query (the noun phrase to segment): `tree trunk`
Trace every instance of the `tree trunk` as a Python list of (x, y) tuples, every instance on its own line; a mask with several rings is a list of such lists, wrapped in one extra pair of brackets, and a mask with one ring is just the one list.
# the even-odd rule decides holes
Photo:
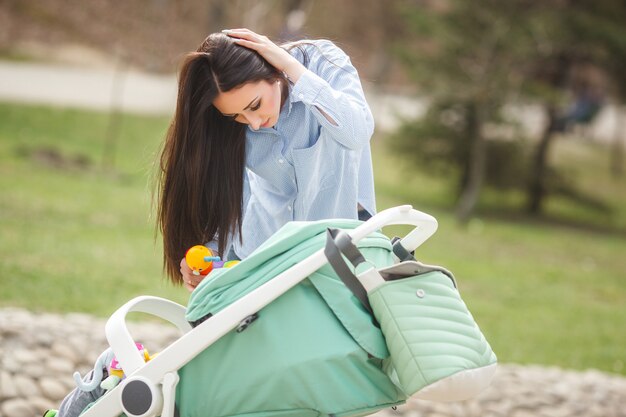
[(615, 134), (611, 151), (611, 173), (613, 178), (617, 179), (622, 177), (624, 173), (624, 151), (626, 139), (623, 128), (625, 124), (624, 121), (624, 110), (621, 106), (617, 106), (616, 125)]
[(557, 122), (557, 111), (554, 105), (550, 104), (546, 106), (546, 111), (548, 118), (548, 122), (541, 138), (538, 144), (532, 160), (531, 169), (529, 174), (528, 201), (527, 209), (529, 213), (536, 215), (541, 213), (544, 199), (547, 193), (546, 182), (548, 155), (549, 148), (553, 138)]
[(482, 119), (480, 116), (481, 109), (479, 104), (475, 102), (469, 102), (467, 110), (466, 123), (467, 138), (470, 142), (466, 181), (459, 198), (456, 212), (458, 220), (463, 223), (467, 222), (471, 216), (474, 210), (479, 197), (483, 182), (485, 173), (486, 151), (485, 141), (482, 135)]

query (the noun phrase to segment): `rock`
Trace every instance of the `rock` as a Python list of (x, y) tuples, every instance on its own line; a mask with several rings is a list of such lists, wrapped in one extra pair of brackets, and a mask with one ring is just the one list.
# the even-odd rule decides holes
[(79, 327), (83, 327), (88, 328), (92, 327), (96, 323), (100, 323), (100, 320), (96, 320), (91, 316), (87, 314), (83, 313), (68, 313), (65, 317), (67, 322)]
[(21, 349), (15, 349), (12, 354), (12, 359), (16, 361), (21, 365), (38, 362), (38, 358), (36, 354), (31, 350)]
[(2, 370), (12, 373), (17, 373), (21, 372), (21, 367), (20, 363), (13, 359), (13, 356), (9, 351), (4, 357), (0, 358), (0, 369), (4, 369)]
[(54, 341), (51, 347), (51, 354), (58, 358), (62, 358), (67, 360), (73, 364), (75, 364), (79, 361), (80, 355), (78, 355), (74, 347), (64, 342), (60, 341)]
[[(76, 388), (76, 384), (73, 378), (73, 372), (72, 375), (68, 374), (69, 375), (58, 375), (54, 377), (54, 378), (66, 388), (66, 393), (69, 392), (75, 388)], [(87, 372), (81, 372), (81, 375), (83, 375)]]
[(48, 331), (40, 331), (33, 335), (33, 341), (36, 345), (47, 348), (50, 347), (55, 340), (55, 337)]
[(10, 417), (33, 417), (34, 410), (29, 406), (28, 402), (25, 399), (17, 398), (8, 400), (2, 403), (0, 409), (5, 416)]
[(73, 360), (78, 361), (84, 361), (89, 353), (95, 348), (94, 343), (87, 338), (83, 335), (73, 335), (66, 340), (71, 347), (72, 348), (67, 350), (72, 352)]
[(31, 378), (25, 375), (19, 374), (13, 377), (13, 381), (18, 394), (22, 398), (41, 395), (41, 391), (37, 383)]
[(13, 380), (12, 375), (5, 371), (0, 371), (0, 400), (16, 397), (18, 396), (18, 392), (16, 388)]
[(512, 417), (537, 417), (537, 413), (531, 410), (523, 409), (518, 409), (513, 411), (510, 415)]
[(62, 383), (56, 379), (48, 377), (43, 378), (39, 381), (39, 385), (44, 396), (49, 399), (56, 400), (60, 400), (64, 398), (68, 392), (66, 386)]
[(34, 415), (38, 417), (43, 415), (44, 412), (49, 409), (57, 409), (59, 405), (59, 402), (50, 400), (50, 399), (42, 397), (31, 397), (27, 399), (29, 406), (33, 409), (35, 413)]
[(0, 328), (0, 335), (5, 338), (9, 338), (13, 337), (18, 336), (23, 333), (23, 329), (19, 324), (19, 323), (12, 322), (8, 322), (6, 323), (2, 323), (1, 327)]
[(45, 366), (51, 371), (58, 374), (73, 374), (75, 366), (72, 362), (66, 359), (62, 358), (48, 357), (45, 362)]
[(38, 379), (46, 375), (47, 369), (43, 366), (41, 362), (33, 363), (24, 366), (21, 373), (26, 375), (34, 379)]

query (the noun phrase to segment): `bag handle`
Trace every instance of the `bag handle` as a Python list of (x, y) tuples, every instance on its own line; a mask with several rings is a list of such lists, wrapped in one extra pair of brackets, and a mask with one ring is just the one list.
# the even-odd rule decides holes
[(327, 237), (324, 252), (332, 268), (346, 286), (362, 304), (369, 313), (373, 316), (373, 312), (367, 296), (367, 292), (365, 288), (348, 266), (341, 255), (345, 256), (355, 267), (367, 261), (365, 257), (353, 243), (351, 237), (346, 233), (338, 229), (327, 228)]
[(414, 255), (414, 251), (409, 252), (402, 243), (402, 238), (396, 236), (391, 239), (392, 249), (394, 254), (401, 262), (408, 261), (416, 261)]

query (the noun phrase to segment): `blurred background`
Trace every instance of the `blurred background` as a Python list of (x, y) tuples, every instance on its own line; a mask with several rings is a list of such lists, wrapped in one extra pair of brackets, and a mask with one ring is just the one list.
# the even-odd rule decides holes
[(423, 262), (444, 265), (456, 274), (463, 297), (502, 362), (547, 365), (580, 370), (591, 368), (626, 376), (626, 280), (626, 76), (626, 3), (617, 1), (443, 0), (246, 0), (89, 0), (0, 0), (0, 306), (24, 308), (34, 312), (82, 312), (105, 317), (136, 294), (155, 294), (186, 303), (188, 293), (167, 283), (163, 277), (160, 238), (155, 230), (152, 200), (154, 165), (174, 107), (177, 68), (184, 53), (195, 49), (209, 32), (244, 26), (280, 42), (304, 38), (329, 38), (343, 48), (359, 71), (378, 126), (372, 142), (379, 210), (406, 203), (439, 219), (439, 232), (416, 253)]

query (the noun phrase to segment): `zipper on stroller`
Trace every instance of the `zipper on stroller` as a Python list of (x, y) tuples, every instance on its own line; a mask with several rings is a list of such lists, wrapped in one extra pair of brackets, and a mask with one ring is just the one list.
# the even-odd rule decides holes
[[(240, 323), (236, 328), (236, 333), (240, 333), (247, 329), (254, 321), (259, 318), (258, 312), (247, 317), (243, 320)], [(194, 328), (198, 326), (213, 316), (213, 313), (209, 313), (194, 321), (190, 321), (189, 324)]]

